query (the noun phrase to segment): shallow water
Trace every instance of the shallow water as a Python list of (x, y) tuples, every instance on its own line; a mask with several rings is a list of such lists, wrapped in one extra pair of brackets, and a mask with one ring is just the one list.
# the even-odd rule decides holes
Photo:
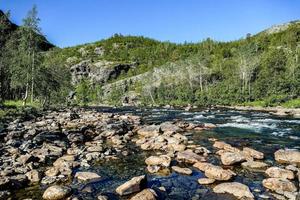
[[(200, 132), (187, 132), (188, 138), (196, 144), (200, 144), (213, 151), (217, 150), (212, 148), (212, 143), (207, 138), (217, 138), (231, 144), (236, 147), (242, 147), (247, 146), (256, 149), (265, 153), (266, 157), (265, 162), (275, 165), (273, 157), (273, 153), (280, 148), (291, 148), (300, 149), (300, 119), (276, 117), (267, 113), (227, 110), (204, 110), (187, 112), (178, 109), (146, 109), (124, 108), (113, 109), (109, 108), (96, 108), (101, 112), (111, 112), (123, 114), (127, 113), (131, 113), (135, 115), (140, 115), (145, 123), (158, 123), (179, 119), (191, 122), (204, 123), (212, 123), (217, 125), (216, 129)], [(158, 187), (163, 186), (167, 189), (165, 193), (159, 193), (160, 199), (235, 199), (229, 195), (216, 195), (211, 192), (211, 187), (199, 185), (197, 179), (204, 176), (201, 172), (190, 167), (193, 171), (192, 176), (186, 176), (175, 173), (166, 173), (162, 175), (155, 175), (147, 174), (144, 163), (145, 158), (150, 155), (154, 155), (154, 152), (143, 152), (133, 144), (129, 146), (134, 152), (134, 154), (115, 160), (98, 163), (87, 169), (82, 168), (77, 170), (94, 171), (104, 178), (97, 182), (84, 185), (76, 182), (72, 182), (72, 187), (78, 189), (78, 195), (84, 199), (96, 199), (97, 195), (104, 194), (113, 199), (119, 198), (114, 192), (115, 188), (127, 180), (135, 176), (146, 174), (148, 179), (148, 186), (157, 190)], [(248, 185), (255, 196), (258, 200), (260, 194), (268, 195), (260, 183), (264, 177), (263, 173), (252, 172), (235, 166), (234, 171), (238, 174), (233, 181), (237, 181)], [(16, 193), (17, 199), (23, 199), (26, 197), (40, 199), (41, 194), (39, 187), (35, 187), (22, 190)], [(209, 162), (216, 164), (220, 164), (218, 159), (213, 155), (209, 157)]]

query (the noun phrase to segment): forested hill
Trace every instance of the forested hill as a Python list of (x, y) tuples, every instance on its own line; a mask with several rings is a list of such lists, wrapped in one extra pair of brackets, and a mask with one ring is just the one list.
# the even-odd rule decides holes
[[(255, 35), (248, 35), (237, 41), (225, 42), (219, 42), (208, 39), (195, 43), (176, 44), (169, 42), (162, 42), (140, 36), (125, 36), (117, 34), (107, 39), (92, 43), (66, 48), (52, 48), (45, 53), (39, 47), (30, 53), (36, 52), (35, 62), (31, 62), (25, 57), (16, 56), (16, 51), (27, 51), (21, 48), (25, 45), (15, 40), (21, 35), (9, 33), (1, 52), (11, 52), (2, 54), (3, 60), (9, 60), (2, 64), (8, 71), (4, 73), (6, 77), (5, 82), (1, 85), (6, 85), (10, 94), (9, 99), (20, 99), (25, 95), (33, 96), (32, 100), (42, 100), (51, 103), (65, 103), (69, 92), (74, 91), (70, 97), (70, 103), (81, 104), (98, 103), (161, 105), (169, 104), (180, 105), (194, 104), (201, 105), (210, 105), (221, 104), (225, 105), (244, 104), (270, 106), (280, 105), (299, 106), (300, 84), (300, 63), (299, 59), (300, 25), (297, 20), (286, 24), (274, 26)], [(16, 66), (20, 69), (27, 69), (21, 81), (16, 74)], [(36, 19), (35, 15), (28, 15), (29, 19)], [(33, 39), (21, 37), (26, 41)], [(24, 65), (15, 65), (21, 61)], [(39, 33), (38, 28), (34, 32)]]

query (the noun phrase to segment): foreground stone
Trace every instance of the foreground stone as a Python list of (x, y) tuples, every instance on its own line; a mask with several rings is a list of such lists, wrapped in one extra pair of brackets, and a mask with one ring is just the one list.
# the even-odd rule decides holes
[(199, 180), (198, 178), (198, 183), (202, 185), (206, 185), (211, 184), (215, 182), (215, 179), (205, 178), (200, 178)]
[(300, 151), (294, 150), (286, 150), (280, 149), (274, 153), (275, 159), (276, 161), (280, 163), (291, 164), (295, 164), (300, 165)]
[(192, 170), (188, 168), (183, 168), (176, 166), (172, 166), (172, 170), (178, 173), (187, 175), (191, 175), (192, 174)]
[(155, 191), (152, 189), (145, 189), (135, 195), (131, 198), (129, 199), (132, 200), (155, 200), (157, 199), (157, 195)]
[(275, 178), (290, 179), (294, 179), (295, 177), (293, 172), (289, 170), (280, 168), (278, 167), (272, 167), (268, 168), (265, 172), (269, 177)]
[(221, 181), (225, 181), (230, 179), (237, 174), (234, 173), (234, 172), (228, 169), (226, 170), (219, 166), (216, 166), (212, 164), (203, 162), (197, 162), (199, 163), (195, 163), (193, 166), (204, 172), (206, 177), (217, 180)]
[(43, 199), (50, 200), (61, 200), (66, 198), (71, 195), (71, 188), (70, 188), (66, 186), (62, 186), (54, 185), (56, 186), (52, 186), (48, 188), (47, 188), (43, 195)]
[(178, 152), (177, 156), (177, 160), (181, 162), (190, 163), (188, 164), (193, 164), (197, 162), (204, 162), (206, 159), (203, 157), (197, 154), (190, 150), (186, 150), (182, 152)]
[(264, 179), (262, 183), (264, 187), (265, 187), (273, 191), (274, 191), (279, 194), (283, 194), (285, 192), (296, 192), (297, 190), (296, 186), (290, 181), (285, 179), (275, 178), (267, 178), (269, 179)]
[(248, 199), (252, 199), (254, 200), (254, 195), (253, 195), (248, 187), (248, 186), (245, 185), (237, 182), (232, 182), (230, 183), (222, 183), (214, 187), (213, 191), (216, 193), (228, 193), (233, 195), (239, 199), (243, 199), (247, 198)]
[(135, 177), (128, 181), (123, 184), (116, 189), (116, 191), (119, 195), (123, 196), (124, 195), (132, 194), (133, 193), (138, 192), (142, 189), (143, 189), (146, 184), (146, 179), (145, 175), (143, 175), (141, 176)]
[(92, 181), (102, 179), (100, 178), (102, 177), (97, 174), (92, 172), (78, 172), (75, 174), (75, 178), (79, 179), (78, 180), (78, 181), (83, 182)]

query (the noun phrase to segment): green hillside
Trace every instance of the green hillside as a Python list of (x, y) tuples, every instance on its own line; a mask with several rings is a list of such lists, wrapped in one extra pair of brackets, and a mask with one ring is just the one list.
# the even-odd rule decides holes
[[(2, 66), (9, 71), (1, 73), (6, 76), (1, 86), (4, 99), (16, 100), (21, 99), (29, 88), (28, 84), (37, 88), (31, 91), (31, 96), (40, 101), (46, 100), (50, 103), (65, 103), (67, 94), (75, 90), (75, 98), (71, 99), (71, 103), (82, 104), (94, 104), (107, 103), (120, 104), (124, 103), (166, 105), (164, 104), (185, 105), (189, 104), (204, 105), (232, 105), (239, 104), (273, 106), (284, 104), (291, 106), (299, 106), (297, 102), (300, 94), (300, 66), (299, 55), (300, 25), (298, 21), (272, 27), (253, 36), (249, 34), (242, 39), (229, 42), (219, 42), (208, 39), (198, 43), (191, 43), (177, 44), (169, 42), (162, 42), (140, 36), (124, 36), (117, 34), (107, 39), (92, 43), (65, 48), (53, 48), (38, 31), (34, 31), (37, 37), (34, 49), (36, 57), (36, 62), (32, 63), (25, 57), (20, 57), (27, 43), (21, 43), (31, 38), (24, 38), (24, 28), (9, 23), (2, 13), (5, 22), (1, 21), (3, 36), (0, 40), (2, 44), (1, 53), (3, 59)], [(7, 23), (14, 27), (12, 32), (3, 28)], [(26, 68), (21, 79), (15, 78), (20, 76), (20, 69)], [(76, 82), (71, 82), (74, 78), (74, 74), (78, 75)], [(24, 63), (17, 66), (16, 63)], [(85, 71), (75, 71), (81, 69)], [(99, 76), (109, 76), (108, 78)]]

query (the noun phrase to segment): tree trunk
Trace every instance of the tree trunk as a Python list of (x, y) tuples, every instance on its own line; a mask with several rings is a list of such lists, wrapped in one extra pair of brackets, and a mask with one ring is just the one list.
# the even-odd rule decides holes
[(23, 106), (26, 106), (28, 96), (29, 82), (28, 78), (29, 79), (28, 77), (28, 72), (27, 74), (27, 78), (25, 90), (25, 94), (23, 100)]
[(32, 66), (31, 71), (32, 75), (31, 80), (31, 103), (33, 103), (34, 97), (34, 75), (35, 61), (35, 54), (33, 50), (32, 62)]

